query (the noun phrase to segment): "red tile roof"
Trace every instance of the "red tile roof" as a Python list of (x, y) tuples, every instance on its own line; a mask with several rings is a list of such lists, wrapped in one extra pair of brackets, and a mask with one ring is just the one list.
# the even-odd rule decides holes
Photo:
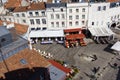
[[(14, 23), (15, 26), (14, 27), (16, 31), (16, 34), (21, 35), (25, 34), (26, 33), (28, 29), (28, 25), (18, 24), (19, 23)], [(3, 26), (3, 22), (6, 22), (7, 24), (7, 25), (13, 22), (3, 21), (0, 20), (0, 25)]]
[(23, 6), (25, 7), (16, 7), (14, 10), (14, 12), (23, 12), (27, 11), (27, 6)]
[(45, 3), (44, 2), (40, 2), (38, 3), (32, 3), (26, 8), (29, 10), (45, 10)]
[(65, 67), (53, 60), (49, 60), (50, 63), (54, 66), (66, 73), (68, 73), (72, 70), (70, 69)]
[(85, 38), (85, 35), (81, 33), (82, 34), (76, 34), (68, 35), (67, 34), (65, 38), (68, 40), (80, 39)]
[(120, 0), (107, 0), (107, 2), (119, 2)]
[[(0, 79), (2, 75), (3, 77), (4, 75), (4, 73), (8, 72), (6, 67), (5, 67), (5, 62), (6, 64), (8, 68), (10, 72), (11, 71), (22, 69), (26, 69), (25, 68), (31, 69), (35, 67), (42, 67), (46, 68), (51, 64), (49, 62), (38, 53), (36, 51), (27, 49), (25, 49), (21, 51), (16, 54), (15, 54), (12, 56), (6, 59), (4, 64), (4, 62), (0, 62)], [(21, 64), (20, 60), (21, 60), (24, 59), (27, 61), (27, 64)]]
[(5, 8), (13, 8), (21, 6), (21, 1), (23, 0), (8, 0), (5, 4)]
[(18, 35), (22, 35), (26, 33), (28, 29), (28, 25), (24, 25), (15, 23), (15, 28), (16, 32)]

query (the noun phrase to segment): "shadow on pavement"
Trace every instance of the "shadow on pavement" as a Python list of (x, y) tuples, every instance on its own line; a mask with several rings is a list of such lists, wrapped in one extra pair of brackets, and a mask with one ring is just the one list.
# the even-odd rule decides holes
[(108, 46), (103, 50), (105, 51), (115, 55), (114, 50), (113, 50), (110, 48), (114, 45), (112, 44), (108, 44)]
[(3, 79), (1, 76), (0, 80), (46, 80), (50, 80), (50, 75), (48, 69), (43, 67), (35, 67), (31, 69), (27, 68), (20, 69), (12, 71), (10, 71), (4, 74), (5, 75), (5, 79)]
[(119, 69), (116, 80), (120, 80), (120, 66)]

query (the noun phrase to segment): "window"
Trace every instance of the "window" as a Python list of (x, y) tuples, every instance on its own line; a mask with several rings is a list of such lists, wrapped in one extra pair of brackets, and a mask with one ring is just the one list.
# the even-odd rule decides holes
[(63, 12), (63, 8), (61, 8), (62, 13)]
[(52, 9), (53, 11), (54, 13), (54, 9)]
[(82, 21), (82, 25), (86, 24), (85, 23), (85, 21)]
[(111, 21), (113, 18), (114, 17), (111, 17)]
[(32, 19), (30, 19), (30, 23), (33, 24), (34, 24), (34, 20)]
[(98, 5), (98, 11), (102, 10), (101, 9), (100, 5), (99, 7)]
[(11, 22), (11, 18), (9, 18), (10, 23)]
[(79, 19), (79, 15), (76, 15), (76, 19)]
[(94, 22), (92, 22), (92, 25), (94, 25)]
[(85, 8), (84, 9), (83, 7), (82, 12), (85, 12)]
[(72, 20), (72, 16), (69, 16), (69, 20)]
[(41, 30), (41, 28), (37, 27), (36, 30)]
[(72, 13), (72, 9), (69, 9), (69, 13)]
[(65, 27), (65, 22), (62, 22), (62, 27)]
[(17, 17), (20, 17), (19, 14), (16, 14)]
[(22, 13), (22, 17), (25, 17), (25, 15), (26, 14)]
[(63, 14), (61, 14), (63, 20), (64, 18), (65, 20), (65, 15)]
[(77, 21), (76, 20), (75, 25), (79, 25), (79, 22)]
[(30, 14), (28, 15), (33, 16), (33, 13), (31, 12), (28, 13)]
[(35, 30), (35, 28), (31, 28), (31, 30)]
[(54, 19), (54, 15), (52, 13), (51, 15), (51, 19)]
[(79, 12), (79, 9), (76, 9), (76, 12)]
[(23, 20), (23, 23), (26, 23), (26, 20)]
[(103, 6), (103, 10), (106, 10), (106, 6)]
[(41, 12), (42, 16), (45, 16), (45, 11), (43, 11)]
[(119, 15), (117, 17), (119, 20)]
[(44, 27), (43, 28), (42, 30), (46, 30), (48, 28)]
[(6, 21), (6, 18), (3, 19)]
[(40, 19), (36, 19), (36, 24), (40, 24)]
[(69, 26), (72, 26), (72, 22), (69, 22)]
[(51, 22), (51, 27), (54, 27), (54, 22)]
[(39, 16), (39, 13), (37, 12), (34, 13), (36, 14), (34, 15)]
[(114, 16), (114, 19), (116, 19), (116, 16)]
[(45, 24), (46, 24), (46, 19), (42, 19), (42, 23)]
[(59, 22), (56, 22), (56, 27), (59, 27)]
[(85, 19), (85, 15), (82, 15), (82, 19)]
[(57, 15), (56, 13), (56, 19), (59, 19), (60, 18), (58, 13)]
[(7, 40), (4, 38), (0, 40), (2, 41), (0, 42), (5, 42)]

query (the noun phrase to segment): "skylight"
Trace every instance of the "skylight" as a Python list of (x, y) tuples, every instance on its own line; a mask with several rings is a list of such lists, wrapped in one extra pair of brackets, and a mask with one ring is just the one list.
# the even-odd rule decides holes
[(21, 59), (20, 62), (22, 64), (27, 64), (27, 61), (25, 59)]

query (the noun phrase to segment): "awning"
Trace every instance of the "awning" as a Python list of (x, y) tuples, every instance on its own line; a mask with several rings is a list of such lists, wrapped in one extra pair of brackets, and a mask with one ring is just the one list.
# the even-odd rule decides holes
[(65, 33), (72, 32), (81, 31), (83, 29), (79, 28), (75, 28), (77, 29), (65, 29), (64, 31)]
[(118, 41), (110, 48), (119, 52), (120, 52), (120, 41)]
[(92, 35), (93, 36), (110, 36), (114, 34), (110, 28), (106, 27), (90, 27), (92, 28), (88, 28)]
[(85, 38), (85, 35), (81, 33), (82, 34), (78, 34), (66, 35), (66, 39), (69, 40), (80, 39)]
[(40, 37), (64, 37), (64, 35), (63, 30), (45, 30), (41, 31), (39, 30), (37, 31), (31, 31), (29, 35), (30, 39), (32, 37), (37, 37), (35, 38)]

